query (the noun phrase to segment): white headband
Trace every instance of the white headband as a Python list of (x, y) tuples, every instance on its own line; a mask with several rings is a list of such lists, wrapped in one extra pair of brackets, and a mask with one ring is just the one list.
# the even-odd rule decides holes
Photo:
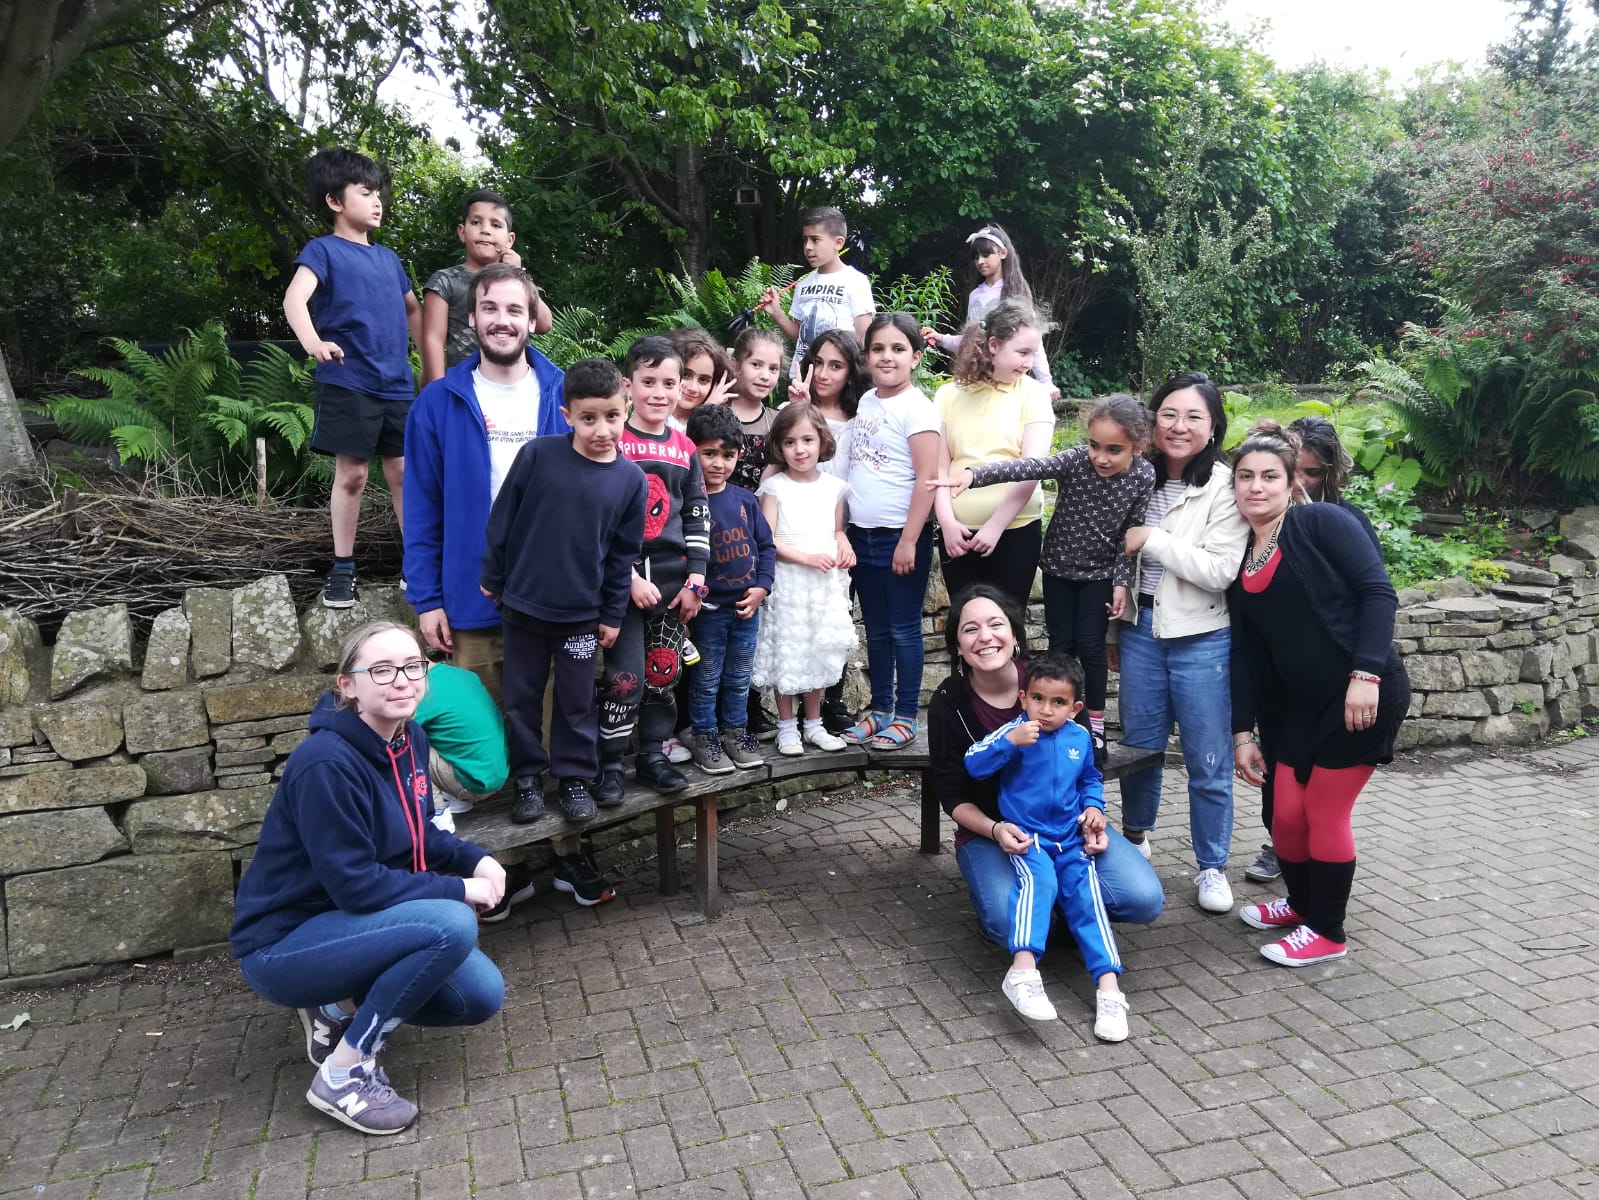
[(998, 230), (991, 226), (986, 226), (967, 237), (966, 242), (967, 246), (981, 238), (987, 238), (1003, 248), (1005, 244), (1004, 235)]

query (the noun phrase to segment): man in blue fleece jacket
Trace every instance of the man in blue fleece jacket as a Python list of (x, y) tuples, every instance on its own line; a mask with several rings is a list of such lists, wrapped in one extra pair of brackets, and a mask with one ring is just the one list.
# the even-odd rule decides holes
[(994, 823), (994, 840), (1009, 854), (1017, 876), (1010, 907), (1013, 962), (1001, 989), (1017, 1010), (1027, 1019), (1054, 1020), (1057, 1015), (1045, 992), (1036, 964), (1047, 943), (1052, 907), (1058, 902), (1098, 989), (1095, 1035), (1105, 1041), (1124, 1041), (1128, 1035), (1126, 999), (1119, 990), (1120, 960), (1091, 856), (1106, 846), (1103, 790), (1089, 732), (1074, 721), (1082, 707), (1083, 667), (1072, 655), (1046, 653), (1030, 661), (1021, 692), (1023, 714), (999, 728), (965, 752), (966, 771), (977, 780), (999, 775), (1001, 819)]
[(503, 648), (500, 613), (476, 586), (485, 547), (484, 533), (495, 497), (521, 446), (535, 437), (569, 432), (560, 410), (564, 397), (564, 373), (528, 343), (535, 290), (523, 270), (503, 264), (490, 264), (472, 277), (470, 318), (482, 349), (424, 388), (410, 408), (405, 434), (406, 458), (404, 574), (407, 600), (417, 612), (421, 631), (431, 649), (451, 654), (454, 664), (477, 673), (497, 703), (502, 699)]

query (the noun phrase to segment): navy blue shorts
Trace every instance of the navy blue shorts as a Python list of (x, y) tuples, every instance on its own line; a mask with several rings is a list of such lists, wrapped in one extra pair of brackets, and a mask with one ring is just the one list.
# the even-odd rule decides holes
[(400, 458), (404, 456), (404, 432), (410, 401), (379, 397), (319, 382), (315, 384), (316, 420), (311, 442), (313, 451), (367, 460), (373, 457)]

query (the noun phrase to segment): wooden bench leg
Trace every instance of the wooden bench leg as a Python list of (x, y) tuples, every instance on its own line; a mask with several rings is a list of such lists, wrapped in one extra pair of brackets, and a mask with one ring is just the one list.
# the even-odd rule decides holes
[(941, 852), (941, 825), (942, 811), (933, 789), (931, 770), (922, 770), (921, 775), (921, 852), (925, 854), (937, 854)]
[(719, 915), (724, 905), (719, 883), (717, 838), (718, 834), (718, 818), (717, 795), (701, 796), (697, 801), (696, 824), (696, 877), (702, 909), (708, 919)]
[(658, 892), (664, 896), (675, 896), (680, 890), (679, 867), (677, 853), (675, 819), (675, 808), (668, 805), (657, 809), (655, 813), (658, 869)]

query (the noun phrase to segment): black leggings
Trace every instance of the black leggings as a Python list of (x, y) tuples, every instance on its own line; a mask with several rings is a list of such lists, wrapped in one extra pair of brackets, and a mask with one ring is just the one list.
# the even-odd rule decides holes
[(1109, 617), (1107, 609), (1114, 593), (1111, 580), (1069, 580), (1046, 573), (1042, 578), (1049, 651), (1070, 653), (1079, 659), (1085, 674), (1085, 710), (1091, 712), (1103, 712), (1106, 704), (1108, 671), (1105, 646)]
[(947, 591), (952, 600), (968, 587), (980, 582), (994, 585), (1024, 608), (1028, 603), (1040, 556), (1042, 533), (1042, 521), (1034, 521), (1022, 527), (1006, 530), (1001, 536), (992, 553), (986, 557), (973, 551), (952, 559), (940, 548), (941, 565)]

